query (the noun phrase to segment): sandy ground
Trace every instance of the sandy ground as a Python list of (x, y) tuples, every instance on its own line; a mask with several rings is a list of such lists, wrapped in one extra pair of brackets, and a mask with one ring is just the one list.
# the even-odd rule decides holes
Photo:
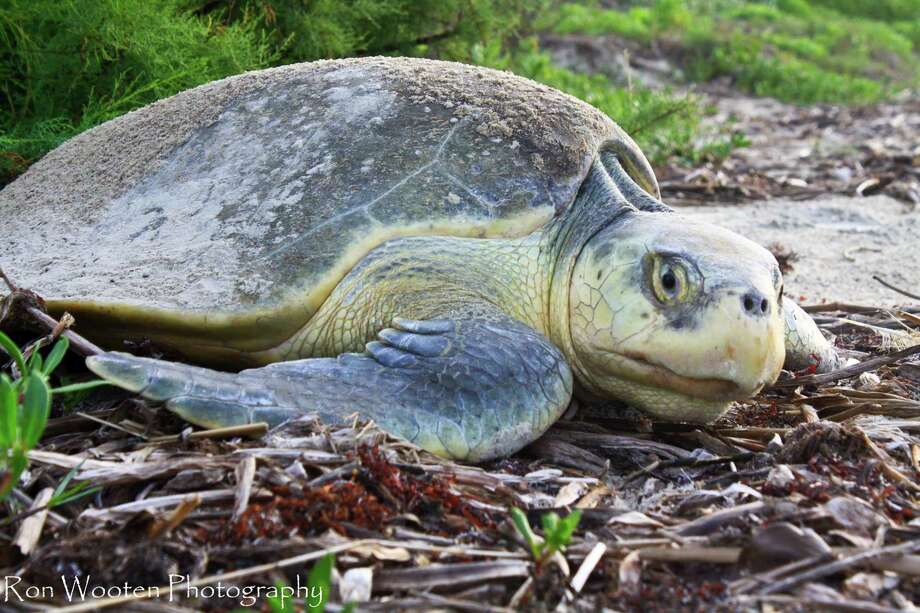
[(823, 301), (836, 301), (887, 306), (915, 302), (885, 287), (871, 277), (876, 275), (909, 292), (920, 295), (920, 209), (885, 196), (875, 196), (866, 198), (830, 197), (808, 201), (773, 200), (750, 204), (680, 208), (681, 212), (697, 219), (729, 228), (767, 247), (776, 243), (798, 255), (792, 270), (785, 275), (786, 293), (803, 303), (811, 304)]

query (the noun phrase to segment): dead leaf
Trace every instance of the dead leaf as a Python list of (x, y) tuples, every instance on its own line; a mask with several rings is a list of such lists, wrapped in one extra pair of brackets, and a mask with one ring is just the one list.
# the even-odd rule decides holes
[(760, 572), (778, 566), (799, 560), (831, 552), (830, 548), (820, 536), (810, 528), (801, 529), (787, 522), (777, 522), (755, 531), (747, 545), (742, 549), (741, 562), (754, 572)]
[(588, 487), (584, 482), (571, 482), (562, 487), (556, 495), (553, 505), (555, 508), (568, 506), (574, 503), (587, 491)]
[(585, 509), (591, 509), (596, 508), (602, 498), (612, 493), (611, 489), (605, 485), (599, 485), (591, 490), (576, 503), (576, 508)]
[[(49, 510), (45, 508), (25, 518), (20, 525), (15, 538), (15, 543), (19, 548), (23, 555), (28, 556), (32, 551), (40, 539)], [(54, 490), (50, 487), (42, 490), (36, 497), (30, 506), (30, 510), (39, 509), (46, 506), (53, 496)]]
[(372, 544), (355, 547), (352, 551), (354, 554), (366, 557), (372, 557), (378, 560), (387, 560), (403, 562), (411, 560), (411, 555), (409, 551), (400, 547), (385, 547)]
[(627, 554), (620, 563), (618, 569), (618, 577), (619, 587), (621, 591), (634, 596), (638, 596), (641, 589), (641, 573), (642, 567), (640, 553), (637, 549)]
[(828, 501), (824, 505), (830, 516), (840, 527), (866, 537), (871, 536), (879, 526), (889, 523), (884, 517), (877, 513), (866, 503), (856, 498), (844, 496), (837, 496)]
[(608, 524), (618, 524), (630, 526), (660, 528), (665, 526), (661, 523), (638, 511), (630, 511), (613, 517), (608, 522)]

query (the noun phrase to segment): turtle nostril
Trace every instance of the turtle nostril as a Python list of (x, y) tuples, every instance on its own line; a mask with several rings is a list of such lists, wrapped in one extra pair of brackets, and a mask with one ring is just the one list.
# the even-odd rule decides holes
[(749, 312), (754, 310), (754, 301), (750, 295), (745, 295), (743, 300), (744, 302), (744, 309)]
[(768, 300), (761, 294), (755, 291), (751, 291), (743, 295), (742, 300), (744, 311), (751, 316), (758, 317), (768, 313), (770, 305)]

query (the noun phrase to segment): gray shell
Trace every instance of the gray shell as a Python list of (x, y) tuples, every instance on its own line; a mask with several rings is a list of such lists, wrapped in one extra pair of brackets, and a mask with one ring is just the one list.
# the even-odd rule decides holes
[(125, 305), (167, 314), (202, 315), (198, 323), (285, 311), (301, 322), (307, 320), (342, 276), (375, 245), (395, 236), (430, 234), (483, 237), (527, 235), (567, 209), (598, 149), (608, 143), (628, 148), (646, 163), (630, 139), (610, 119), (592, 107), (546, 86), (506, 73), (459, 64), (418, 59), (369, 58), (299, 64), (245, 74), (200, 86), (98, 126), (55, 149), (0, 193), (0, 210), (6, 243), (1, 263), (16, 281), (55, 302)]

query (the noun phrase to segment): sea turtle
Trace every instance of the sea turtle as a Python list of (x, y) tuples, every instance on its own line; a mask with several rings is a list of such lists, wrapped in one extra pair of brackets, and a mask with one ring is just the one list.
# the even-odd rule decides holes
[(55, 149), (0, 193), (7, 265), (14, 277), (46, 297), (51, 312), (73, 312), (83, 334), (111, 349), (145, 339), (196, 364), (243, 372), (228, 372), (111, 352), (86, 360), (93, 373), (160, 402), (192, 423), (213, 428), (262, 420), (274, 425), (305, 412), (334, 420), (356, 412), (435, 453), (474, 462), (506, 455), (534, 440), (563, 413), (573, 394), (621, 399), (659, 419), (706, 423), (776, 379), (784, 360), (800, 367), (818, 358), (822, 369), (836, 365), (837, 356), (805, 313), (782, 295), (782, 277), (770, 252), (733, 232), (684, 219), (662, 203), (654, 173), (636, 145), (613, 121), (591, 106), (542, 84), (495, 70), (423, 59), (364, 58), (293, 65), (240, 75), (192, 89), (98, 126)]

